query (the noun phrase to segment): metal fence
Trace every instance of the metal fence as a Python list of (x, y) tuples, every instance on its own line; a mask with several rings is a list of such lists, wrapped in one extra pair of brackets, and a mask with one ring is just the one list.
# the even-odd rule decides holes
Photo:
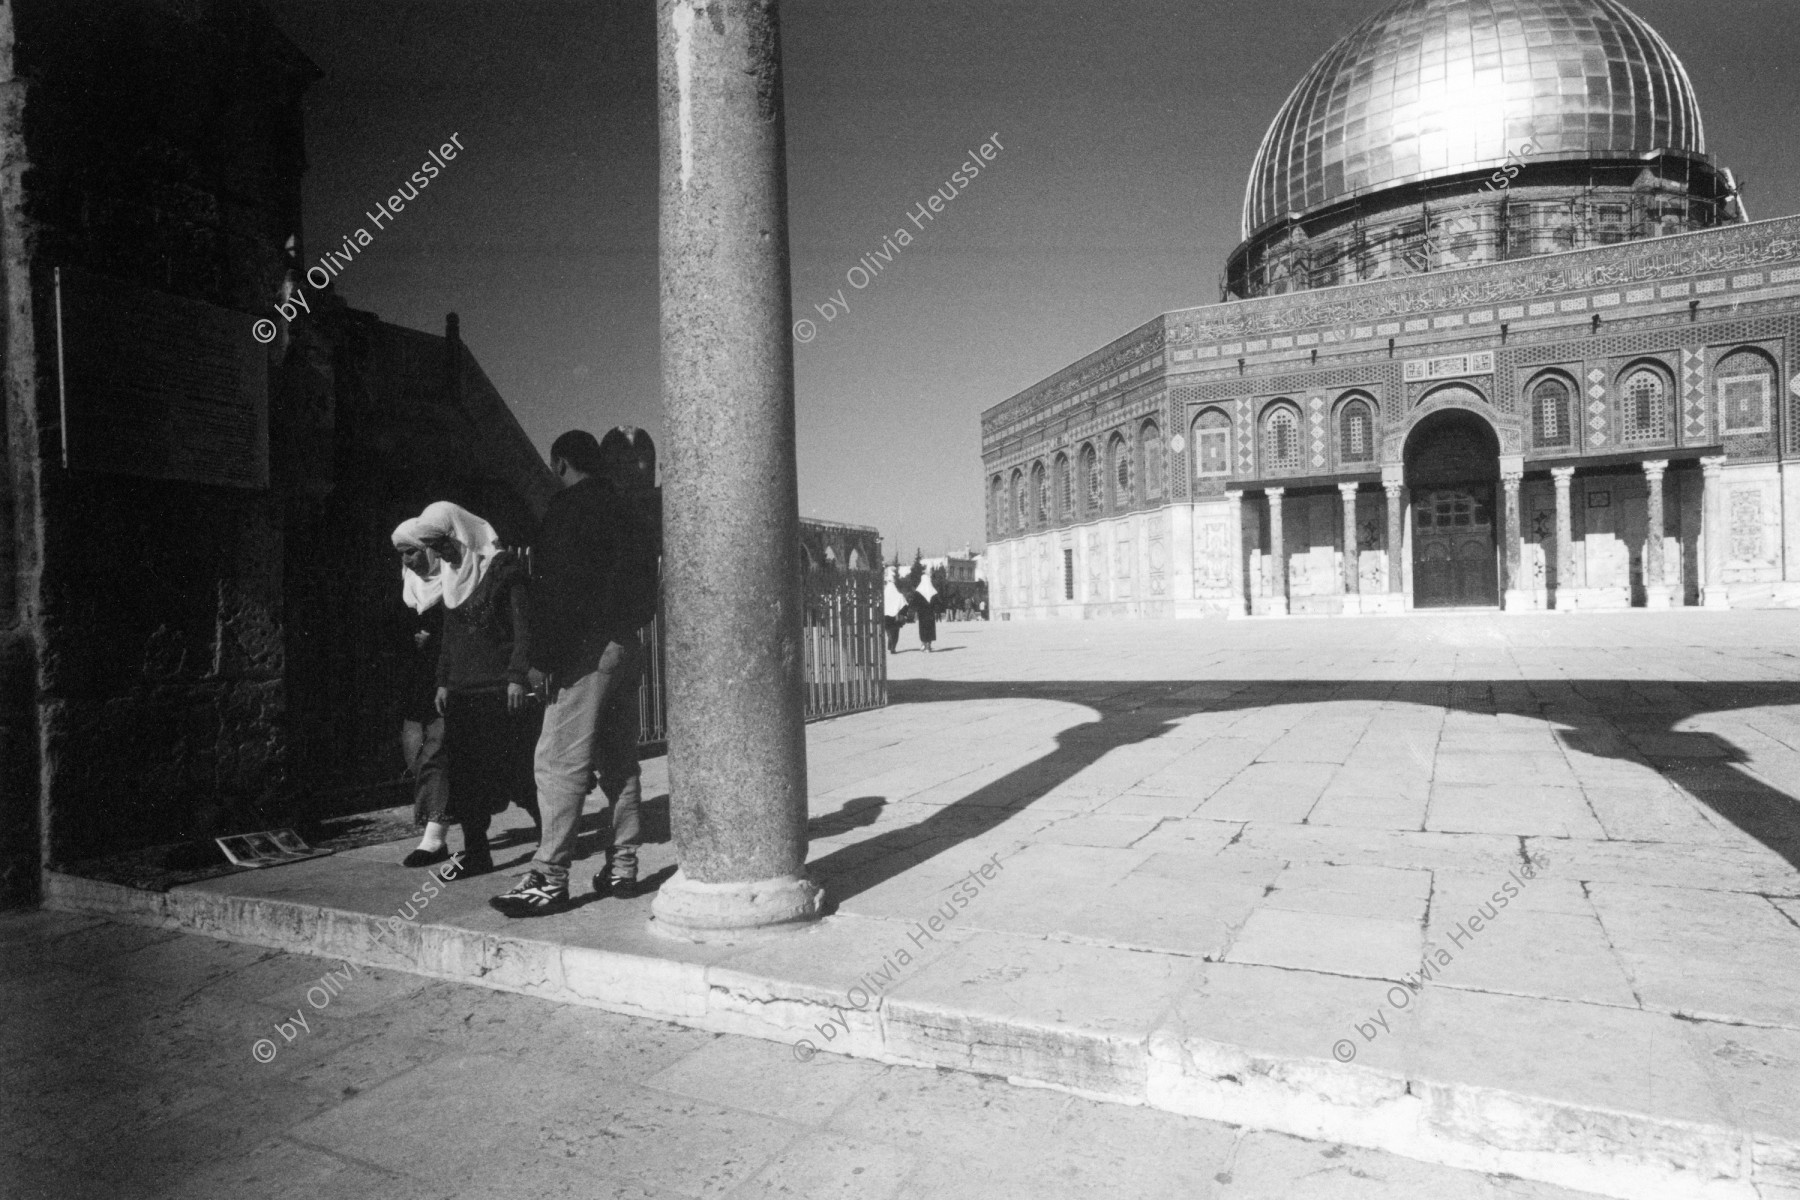
[(805, 584), (804, 673), (806, 681), (806, 720), (811, 720), (885, 706), (886, 702), (885, 644), (882, 620), (882, 587), (879, 575), (866, 572), (818, 572), (809, 574)]
[[(806, 721), (886, 706), (887, 686), (880, 575), (871, 572), (825, 570), (809, 572), (803, 585), (805, 621), (802, 639)], [(646, 668), (639, 688), (640, 754), (662, 753), (667, 741), (666, 669), (661, 615), (639, 634), (644, 647)]]

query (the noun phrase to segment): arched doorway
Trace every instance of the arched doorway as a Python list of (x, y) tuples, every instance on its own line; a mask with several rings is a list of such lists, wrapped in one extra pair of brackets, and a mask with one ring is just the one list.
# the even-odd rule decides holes
[(1413, 596), (1414, 608), (1498, 606), (1498, 580), (1496, 487), (1499, 475), (1499, 442), (1490, 423), (1468, 410), (1451, 408), (1424, 418), (1409, 435), (1405, 453), (1405, 478), (1411, 493)]

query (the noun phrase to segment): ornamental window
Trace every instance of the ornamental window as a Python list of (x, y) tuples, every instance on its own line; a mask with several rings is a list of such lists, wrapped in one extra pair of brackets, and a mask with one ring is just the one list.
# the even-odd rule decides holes
[(1631, 372), (1623, 382), (1624, 436), (1626, 441), (1664, 441), (1668, 436), (1667, 385), (1660, 372), (1643, 366)]
[(1372, 414), (1369, 406), (1364, 402), (1357, 400), (1345, 405), (1340, 414), (1339, 445), (1341, 461), (1348, 463), (1364, 463), (1373, 461), (1375, 457)]
[(1568, 446), (1572, 432), (1569, 416), (1571, 389), (1565, 381), (1553, 377), (1540, 380), (1531, 391), (1530, 404), (1532, 415), (1534, 444), (1543, 447)]
[(1028, 507), (1029, 499), (1022, 472), (1015, 470), (1011, 478), (1012, 506), (1014, 517), (1014, 529), (1018, 532), (1024, 532), (1028, 527)]
[(1146, 421), (1140, 428), (1139, 439), (1145, 500), (1150, 501), (1160, 499), (1162, 492), (1163, 471), (1162, 450), (1159, 426), (1153, 421)]
[(1035, 528), (1042, 529), (1048, 525), (1050, 512), (1050, 502), (1048, 478), (1043, 464), (1039, 462), (1032, 467), (1032, 494), (1034, 502)]
[(1082, 474), (1085, 491), (1085, 515), (1091, 518), (1099, 514), (1102, 507), (1103, 475), (1097, 451), (1091, 443), (1084, 446), (1081, 453)]
[(1056, 511), (1060, 520), (1067, 521), (1074, 518), (1074, 498), (1070, 477), (1070, 464), (1067, 454), (1058, 454), (1054, 464), (1054, 494), (1056, 505)]
[(1109, 454), (1112, 466), (1113, 492), (1113, 511), (1119, 511), (1129, 508), (1134, 501), (1132, 456), (1123, 435), (1115, 434), (1109, 444)]
[(1294, 410), (1284, 405), (1275, 407), (1265, 419), (1264, 432), (1264, 472), (1294, 470), (1300, 467), (1300, 442), (1298, 417)]

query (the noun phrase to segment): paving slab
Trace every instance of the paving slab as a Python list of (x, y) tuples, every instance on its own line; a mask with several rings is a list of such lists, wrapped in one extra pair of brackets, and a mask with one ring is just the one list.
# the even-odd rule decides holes
[[(1237, 1125), (1230, 1161), (1201, 1153), (1173, 1169), (1187, 1195), (1358, 1195), (1371, 1178), (1432, 1195), (1558, 1195), (1561, 1187), (1630, 1199), (1787, 1200), (1800, 1183), (1800, 1010), (1800, 769), (1800, 674), (1765, 649), (1793, 640), (1784, 614), (1680, 612), (1610, 616), (1415, 616), (1399, 621), (954, 625), (955, 655), (895, 657), (890, 707), (812, 726), (813, 860), (832, 913), (816, 926), (744, 945), (682, 946), (649, 933), (649, 899), (591, 901), (542, 921), (508, 922), (484, 903), (506, 879), (463, 880), (418, 905), (400, 843), (150, 894), (52, 874), (50, 903), (68, 911), (0, 956), (0, 1033), (96, 955), (122, 964), (92, 1002), (169, 1051), (121, 1057), (116, 1121), (202, 1121), (206, 1094), (142, 1092), (182, 1052), (213, 1061), (194, 1036), (229, 1000), (272, 1028), (301, 980), (259, 950), (215, 961), (169, 950), (171, 928), (332, 958), (369, 990), (322, 1013), (316, 1048), (287, 1056), (295, 1100), (265, 1096), (248, 1110), (351, 1138), (346, 1117), (312, 1112), (336, 1087), (386, 1091), (414, 1076), (444, 1106), (497, 1071), (495, 1041), (477, 1028), (456, 1035), (420, 991), (460, 980), (543, 1001), (766, 1039), (759, 1049), (649, 1051), (654, 1094), (595, 1098), (589, 1124), (619, 1122), (636, 1102), (707, 1171), (651, 1179), (556, 1115), (524, 1081), (503, 1092), (558, 1147), (602, 1166), (596, 1177), (649, 1196), (725, 1190), (923, 1196), (1118, 1189), (1133, 1160), (1089, 1143), (1058, 1156), (995, 1143), (995, 1171), (956, 1171), (850, 1114), (869, 1101), (856, 1073), (914, 1064), (1014, 1080), (1067, 1094), (1099, 1097)], [(375, 1046), (343, 1041), (342, 1028), (411, 1006), (460, 1056), (427, 1058), (401, 1022)], [(831, 1060), (853, 1057), (817, 1094), (755, 1086), (774, 1061)], [(1343, 1159), (1285, 1175), (1262, 1158), (1291, 1137), (1329, 1138)], [(192, 978), (208, 990), (151, 1021), (130, 1018), (131, 992)], [(537, 1176), (500, 1177), (469, 1160), (456, 1185), (514, 1195)], [(741, 1162), (720, 1139), (734, 1112), (775, 1124), (748, 1127)], [(999, 872), (965, 907), (951, 893), (985, 859)], [(642, 857), (653, 878), (675, 866), (674, 847), (656, 843)], [(526, 1052), (527, 1076), (571, 1074), (567, 1065)], [(366, 1171), (405, 1174), (371, 1146)], [(301, 1155), (294, 1170), (328, 1180), (332, 1169)], [(119, 915), (156, 929), (84, 923)]]

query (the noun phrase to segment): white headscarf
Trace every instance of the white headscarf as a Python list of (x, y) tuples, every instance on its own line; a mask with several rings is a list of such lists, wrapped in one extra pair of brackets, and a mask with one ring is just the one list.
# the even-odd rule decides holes
[(888, 617), (898, 617), (906, 609), (908, 602), (897, 586), (897, 579), (899, 575), (899, 568), (890, 567), (885, 571), (884, 592), (884, 615)]
[(410, 546), (436, 550), (432, 544), (452, 540), (461, 546), (460, 562), (454, 566), (443, 558), (429, 577), (425, 579), (402, 567), (403, 600), (421, 614), (441, 599), (447, 608), (457, 608), (476, 590), (492, 560), (500, 550), (497, 532), (487, 522), (450, 502), (439, 501), (428, 506), (419, 517), (402, 522), (391, 535), (395, 547)]

